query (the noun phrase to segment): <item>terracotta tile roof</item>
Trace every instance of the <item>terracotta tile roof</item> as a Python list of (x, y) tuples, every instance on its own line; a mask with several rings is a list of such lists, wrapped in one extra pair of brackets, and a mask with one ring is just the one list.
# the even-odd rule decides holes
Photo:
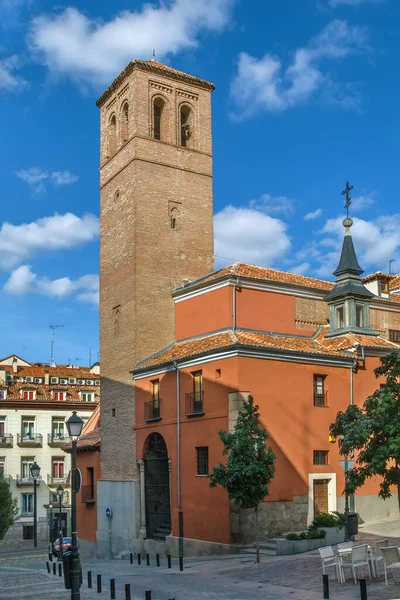
[(225, 277), (241, 277), (253, 279), (285, 283), (322, 290), (329, 291), (333, 289), (335, 283), (327, 281), (269, 268), (255, 266), (244, 263), (235, 263), (235, 264), (219, 270), (204, 277), (188, 283), (183, 286), (176, 288), (175, 292), (180, 292), (185, 289), (190, 289), (191, 287), (221, 279)]
[(366, 282), (372, 281), (379, 278), (385, 281), (392, 279), (396, 276), (392, 274), (387, 274), (380, 271), (376, 272), (372, 273), (362, 278), (363, 283), (368, 283)]
[(400, 345), (390, 341), (380, 336), (375, 336), (361, 335), (353, 333), (348, 333), (343, 335), (330, 338), (325, 337), (329, 330), (329, 326), (324, 326), (317, 334), (315, 339), (319, 341), (326, 348), (332, 351), (340, 351), (352, 349), (358, 344), (362, 346), (369, 347), (386, 348), (389, 350), (399, 349)]
[(351, 333), (333, 338), (325, 338), (329, 330), (329, 325), (319, 329), (316, 335), (307, 337), (273, 334), (246, 330), (224, 331), (198, 338), (175, 343), (172, 347), (167, 348), (143, 361), (136, 366), (134, 373), (138, 373), (148, 368), (170, 363), (175, 360), (185, 359), (205, 354), (214, 350), (232, 347), (249, 347), (287, 351), (297, 353), (315, 355), (321, 355), (341, 357), (349, 357), (348, 351), (352, 349), (357, 344), (368, 347), (385, 348), (389, 350), (399, 348), (400, 346), (379, 336), (358, 335)]
[[(78, 393), (81, 391), (87, 391), (89, 390), (94, 393), (95, 402), (98, 402), (100, 398), (99, 386), (92, 386), (89, 388), (82, 386), (77, 385), (75, 386), (46, 386), (43, 384), (33, 384), (16, 382), (16, 383), (7, 386), (7, 390), (6, 399), (1, 401), (2, 404), (7, 402), (16, 401), (24, 401), (22, 392), (29, 390), (36, 391), (36, 400), (30, 401), (31, 402), (45, 403), (48, 402), (56, 402), (52, 395), (52, 391), (66, 391), (66, 402), (79, 402), (91, 406), (92, 403), (83, 401)], [(59, 400), (60, 404), (61, 404), (65, 401)]]
[(389, 285), (390, 290), (395, 290), (400, 289), (400, 274), (397, 274), (391, 281)]
[[(82, 434), (78, 440), (77, 449), (80, 450), (86, 449), (100, 445), (100, 427), (97, 428), (90, 431), (85, 434)], [(73, 443), (69, 442), (62, 447), (64, 451), (70, 451), (72, 448), (72, 444)]]
[(184, 82), (202, 87), (211, 91), (215, 89), (215, 85), (208, 81), (175, 69), (171, 67), (158, 62), (151, 60), (146, 61), (142, 60), (132, 60), (97, 100), (96, 105), (101, 106), (105, 100), (111, 96), (114, 91), (121, 85), (123, 81), (133, 70), (137, 69), (151, 72), (155, 74), (165, 75)]
[(225, 331), (198, 338), (185, 341), (179, 342), (144, 361), (140, 363), (136, 366), (135, 372), (139, 372), (144, 369), (158, 365), (169, 363), (175, 360), (197, 356), (214, 350), (232, 347), (257, 347), (267, 349), (283, 350), (311, 354), (343, 356), (349, 356), (336, 350), (332, 351), (314, 337), (301, 337), (281, 335), (276, 335), (254, 331), (236, 330), (234, 331)]
[(44, 366), (18, 366), (17, 374), (13, 372), (12, 365), (4, 364), (0, 364), (0, 369), (3, 368), (8, 371), (13, 375), (17, 377), (27, 377), (27, 376), (40, 378), (44, 378), (47, 371), (50, 377), (92, 379), (100, 379), (100, 376), (91, 373), (89, 367), (70, 368), (63, 365), (59, 365), (54, 367)]

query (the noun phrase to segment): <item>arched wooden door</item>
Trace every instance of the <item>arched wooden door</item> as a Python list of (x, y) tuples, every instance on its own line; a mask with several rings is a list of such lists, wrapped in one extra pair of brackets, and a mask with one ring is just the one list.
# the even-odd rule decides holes
[(167, 448), (163, 438), (159, 433), (154, 433), (149, 437), (147, 447), (144, 458), (145, 468), (145, 494), (146, 516), (146, 524), (147, 538), (158, 539), (165, 539), (171, 530), (170, 496), (169, 465)]

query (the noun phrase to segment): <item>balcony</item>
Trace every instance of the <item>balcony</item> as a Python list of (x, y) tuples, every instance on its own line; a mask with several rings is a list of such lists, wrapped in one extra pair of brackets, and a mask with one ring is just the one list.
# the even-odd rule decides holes
[(319, 394), (314, 393), (314, 406), (321, 407), (327, 407), (328, 405), (328, 391), (323, 392), (325, 393)]
[(69, 436), (65, 436), (61, 434), (48, 434), (48, 445), (51, 447), (61, 447), (71, 441), (71, 439)]
[[(16, 478), (16, 484), (18, 487), (27, 486), (32, 486), (34, 485), (34, 481), (32, 477), (24, 477), (21, 475), (17, 475)], [(40, 485), (41, 479), (40, 475), (37, 480), (37, 485)]]
[(160, 409), (161, 399), (154, 399), (144, 403), (144, 421), (146, 422), (157, 421), (161, 420), (161, 413)]
[(42, 447), (43, 443), (43, 436), (40, 434), (29, 434), (23, 435), (21, 434), (17, 434), (17, 445), (21, 447)]
[(186, 393), (185, 396), (186, 400), (185, 411), (186, 416), (191, 417), (204, 415), (203, 406), (203, 392), (196, 392), (192, 393)]
[(6, 434), (2, 436), (0, 436), (0, 447), (4, 448), (8, 448), (13, 447), (13, 435), (11, 434)]
[(66, 476), (62, 477), (54, 477), (51, 475), (47, 475), (47, 485), (50, 486), (66, 485), (70, 485), (70, 474), (69, 472)]
[(94, 504), (95, 503), (94, 494), (94, 486), (92, 485), (85, 485), (81, 486), (81, 499), (82, 503), (90, 504)]

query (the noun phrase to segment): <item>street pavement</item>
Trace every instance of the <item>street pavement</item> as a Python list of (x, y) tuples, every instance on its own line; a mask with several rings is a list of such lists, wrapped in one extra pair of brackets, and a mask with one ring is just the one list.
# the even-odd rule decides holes
[[(293, 556), (262, 556), (261, 563), (257, 565), (253, 555), (240, 555), (202, 559), (185, 559), (184, 572), (179, 572), (178, 562), (173, 560), (172, 569), (168, 569), (165, 559), (158, 568), (153, 560), (151, 566), (132, 564), (127, 560), (85, 560), (81, 600), (103, 600), (110, 598), (110, 578), (116, 579), (116, 600), (125, 600), (125, 584), (130, 583), (132, 600), (144, 600), (146, 590), (152, 590), (152, 600), (273, 600), (323, 600), (321, 564), (318, 551)], [(68, 600), (71, 592), (64, 589), (63, 578), (47, 573), (45, 562), (47, 558), (46, 554), (25, 555), (17, 553), (0, 556), (0, 600)], [(374, 544), (375, 540), (384, 537), (386, 532), (393, 534), (389, 542), (400, 544), (400, 519), (392, 519), (365, 526), (360, 536), (360, 541)], [(392, 600), (400, 597), (400, 585), (391, 580), (387, 588), (381, 575), (377, 580), (367, 581), (368, 591), (368, 600)], [(335, 600), (360, 600), (360, 589), (349, 578), (342, 586), (330, 577), (330, 599)], [(97, 573), (102, 575), (102, 594), (96, 591)], [(87, 570), (92, 570), (93, 590), (87, 587)]]

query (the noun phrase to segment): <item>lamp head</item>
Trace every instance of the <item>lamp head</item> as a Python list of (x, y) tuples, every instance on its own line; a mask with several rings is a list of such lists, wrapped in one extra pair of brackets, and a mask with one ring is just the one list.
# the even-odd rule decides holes
[(64, 491), (63, 487), (60, 484), (57, 488), (57, 494), (60, 500), (62, 500), (63, 495)]
[(48, 507), (51, 511), (53, 508), (53, 504), (51, 502), (48, 504)]
[(40, 472), (40, 467), (38, 466), (36, 462), (35, 462), (31, 465), (30, 469), (31, 475), (34, 480), (37, 480), (39, 476)]
[(83, 426), (83, 420), (77, 415), (76, 411), (73, 411), (73, 413), (70, 418), (66, 422), (69, 434), (72, 439), (77, 439), (81, 434)]

